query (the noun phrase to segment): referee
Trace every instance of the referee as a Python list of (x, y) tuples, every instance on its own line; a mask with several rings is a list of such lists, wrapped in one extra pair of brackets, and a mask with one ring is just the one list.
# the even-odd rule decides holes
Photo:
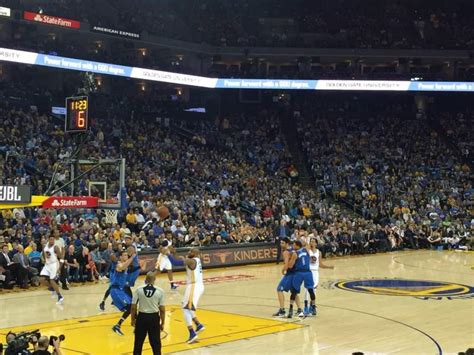
[(160, 331), (164, 329), (165, 318), (164, 295), (164, 291), (160, 288), (154, 286), (156, 275), (154, 272), (148, 272), (145, 280), (145, 284), (137, 289), (133, 296), (131, 311), (131, 320), (132, 324), (135, 328), (134, 355), (138, 355), (142, 354), (142, 349), (144, 341), (147, 335), (154, 355), (161, 354), (161, 340)]

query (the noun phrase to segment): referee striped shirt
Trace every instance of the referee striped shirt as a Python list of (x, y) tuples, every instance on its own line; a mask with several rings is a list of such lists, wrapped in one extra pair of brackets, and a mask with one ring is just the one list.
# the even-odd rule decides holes
[(153, 285), (144, 285), (137, 288), (133, 296), (132, 304), (138, 304), (137, 309), (139, 313), (159, 313), (159, 307), (164, 305), (165, 299), (165, 295), (164, 291), (160, 288)]

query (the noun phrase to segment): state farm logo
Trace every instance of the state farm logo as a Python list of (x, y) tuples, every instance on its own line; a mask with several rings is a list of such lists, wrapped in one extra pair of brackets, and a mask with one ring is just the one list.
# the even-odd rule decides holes
[(72, 23), (71, 21), (60, 18), (47, 16), (48, 15), (41, 15), (39, 14), (34, 17), (34, 21), (41, 22), (49, 24), (57, 25), (65, 27), (72, 27)]
[(98, 206), (98, 197), (93, 197), (86, 196), (84, 197), (52, 197), (43, 202), (43, 208), (93, 208)]
[(83, 207), (87, 206), (87, 202), (86, 200), (70, 199), (72, 200), (57, 199), (53, 201), (51, 205), (54, 207), (68, 207), (72, 206), (77, 207)]
[(75, 20), (66, 19), (64, 18), (46, 15), (35, 13), (25, 11), (24, 14), (24, 19), (32, 21), (39, 22), (47, 24), (54, 25), (71, 28), (80, 28), (80, 22)]

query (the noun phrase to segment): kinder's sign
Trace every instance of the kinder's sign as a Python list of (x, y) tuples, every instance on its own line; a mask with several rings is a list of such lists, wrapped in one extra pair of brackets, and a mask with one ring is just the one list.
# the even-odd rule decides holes
[(73, 196), (71, 197), (51, 197), (45, 201), (43, 203), (42, 207), (45, 208), (94, 208), (98, 207), (99, 198), (95, 197), (87, 197)]
[(11, 204), (27, 204), (31, 202), (31, 186), (18, 186), (4, 185), (0, 185), (0, 203)]
[(24, 14), (24, 19), (30, 21), (38, 22), (46, 24), (59, 26), (69, 28), (80, 29), (80, 22), (75, 20), (67, 19), (59, 17), (36, 13), (25, 11)]
[[(256, 243), (254, 244), (246, 244), (234, 245), (230, 244), (230, 246), (214, 248), (200, 248), (200, 256), (202, 263), (205, 268), (221, 267), (263, 263), (276, 262), (277, 250), (273, 243)], [(158, 255), (158, 251), (154, 252), (146, 252), (139, 255), (139, 259), (145, 264), (145, 272), (152, 271), (154, 268)], [(177, 249), (178, 255), (186, 256), (188, 249)], [(185, 267), (172, 267), (176, 270), (183, 270)]]

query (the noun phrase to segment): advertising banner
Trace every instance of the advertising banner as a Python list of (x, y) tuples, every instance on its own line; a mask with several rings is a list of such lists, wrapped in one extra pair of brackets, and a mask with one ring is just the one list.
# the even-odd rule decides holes
[(44, 201), (42, 207), (45, 208), (94, 208), (98, 207), (99, 198), (95, 197), (85, 196), (81, 196), (59, 197), (53, 196)]
[(53, 16), (25, 11), (24, 14), (24, 19), (29, 21), (38, 22), (46, 24), (69, 28), (78, 29), (80, 28), (80, 22), (78, 21), (64, 18)]
[[(272, 243), (257, 243), (253, 244), (235, 244), (224, 247), (218, 247), (200, 248), (201, 253), (200, 257), (204, 268), (209, 268), (242, 265), (274, 262), (276, 261), (277, 251), (276, 246)], [(145, 273), (154, 269), (159, 252), (157, 251), (139, 253), (139, 259), (144, 262), (146, 271), (141, 271)], [(185, 256), (188, 249), (178, 249), (178, 255)], [(173, 267), (174, 270), (184, 270), (184, 267)]]
[(6, 7), (1, 7), (0, 5), (0, 16), (9, 17), (11, 16), (11, 9)]
[(52, 115), (53, 114), (60, 115), (66, 115), (66, 108), (64, 107), (59, 107), (53, 106), (51, 110)]
[(110, 28), (101, 26), (91, 26), (91, 31), (96, 32), (122, 37), (132, 39), (138, 39), (138, 41), (141, 37), (142, 36), (138, 33), (115, 29)]
[(31, 186), (18, 186), (4, 185), (0, 185), (0, 203), (5, 204), (27, 204), (31, 202)]
[(329, 90), (352, 91), (406, 91), (447, 92), (474, 92), (474, 82), (447, 82), (413, 81), (362, 80), (299, 80), (277, 79), (222, 79), (176, 73), (136, 67), (124, 66), (115, 64), (36, 53), (5, 48), (0, 48), (0, 61), (4, 61), (50, 67), (59, 69), (80, 71), (152, 81), (216, 89), (263, 90)]

